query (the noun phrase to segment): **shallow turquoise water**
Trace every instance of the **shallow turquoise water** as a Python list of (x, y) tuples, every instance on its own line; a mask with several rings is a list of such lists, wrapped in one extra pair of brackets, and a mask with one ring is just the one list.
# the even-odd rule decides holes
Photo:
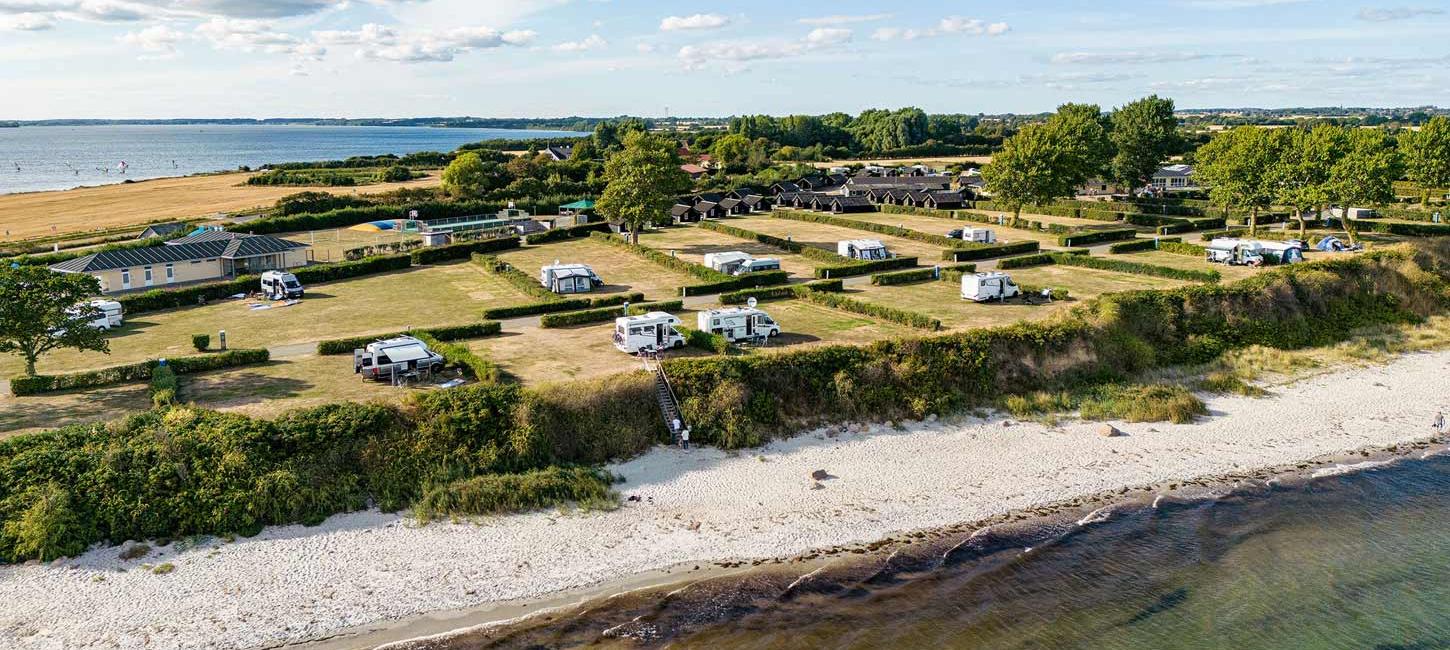
[(597, 603), (585, 611), (465, 640), (447, 647), (568, 647), (590, 645), (634, 647), (761, 648), (1223, 649), (1450, 649), (1450, 457), (1439, 456), (1362, 472), (1231, 494), (1218, 500), (1124, 509), (1097, 524), (1057, 526), (1004, 538), (986, 534), (964, 543), (922, 548), (885, 560), (876, 557), (789, 588), (799, 575), (764, 571), (746, 578), (709, 581), (668, 595), (657, 593)]

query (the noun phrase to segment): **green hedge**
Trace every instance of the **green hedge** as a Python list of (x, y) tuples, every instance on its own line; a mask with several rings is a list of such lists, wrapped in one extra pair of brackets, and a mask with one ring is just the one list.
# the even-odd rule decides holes
[(1199, 245), (1177, 241), (1162, 241), (1158, 250), (1171, 253), (1196, 257), (1202, 257), (1206, 256), (1207, 248)]
[(154, 407), (161, 408), (169, 406), (177, 402), (179, 386), (179, 382), (176, 374), (169, 366), (156, 366), (151, 372), (149, 391)]
[(199, 352), (206, 352), (210, 346), (210, 334), (193, 334), (191, 337), (192, 344), (194, 349)]
[[(617, 306), (597, 309), (546, 314), (542, 317), (540, 327), (545, 328), (557, 328), (604, 322), (611, 322), (615, 319), (625, 315)], [(677, 311), (683, 309), (683, 301), (679, 300), (630, 304), (627, 311), (628, 315), (639, 315), (653, 311)]]
[(471, 257), (472, 262), (478, 265), (487, 273), (498, 277), (506, 281), (521, 292), (544, 301), (557, 301), (562, 299), (559, 294), (554, 293), (540, 283), (536, 278), (493, 256), (477, 253), (473, 253)]
[(1072, 266), (1198, 282), (1216, 283), (1222, 278), (1217, 270), (1188, 270), (1156, 265), (1145, 264), (1115, 259), (1058, 253), (1046, 253), (1038, 255), (1013, 258), (999, 262), (998, 268), (1007, 269), (1054, 264)]
[(530, 234), (524, 237), (524, 242), (530, 245), (536, 245), (576, 238), (586, 237), (593, 232), (608, 233), (611, 229), (607, 222), (598, 222), (564, 228), (555, 228), (543, 232)]
[(940, 330), (941, 320), (918, 313), (849, 298), (843, 294), (815, 291), (802, 287), (796, 287), (796, 296), (801, 299), (843, 311), (865, 315), (887, 321), (932, 331)]
[[(20, 376), (11, 380), (11, 391), (16, 397), (57, 391), (101, 387), (150, 380), (154, 369), (158, 366), (158, 360), (148, 360), (142, 362), (105, 368), (87, 372), (59, 375)], [(188, 374), (226, 368), (263, 363), (270, 359), (267, 349), (235, 349), (213, 354), (168, 358), (167, 363), (175, 374)]]
[(873, 285), (881, 286), (905, 284), (938, 279), (940, 274), (955, 273), (959, 279), (961, 273), (975, 272), (976, 264), (958, 264), (954, 265), (877, 274), (871, 276), (870, 280)]
[(719, 300), (723, 305), (731, 305), (746, 304), (749, 298), (753, 297), (760, 301), (771, 300), (796, 297), (797, 289), (803, 287), (809, 290), (825, 292), (839, 292), (844, 290), (843, 280), (837, 279), (813, 281), (802, 285), (780, 286), (764, 288), (745, 289), (720, 295)]
[(505, 319), (560, 312), (620, 305), (626, 302), (639, 302), (644, 300), (644, 294), (639, 292), (624, 294), (614, 294), (590, 298), (555, 299), (542, 302), (514, 306), (490, 308), (483, 311), (483, 319)]
[(716, 354), (727, 354), (733, 347), (729, 340), (722, 334), (716, 334), (688, 327), (681, 326), (677, 328), (685, 337), (687, 345)]
[(1039, 254), (1016, 257), (1000, 260), (997, 264), (997, 268), (1004, 270), (1054, 264), (1055, 262), (1054, 253), (1039, 253)]
[(468, 346), (454, 343), (445, 343), (423, 331), (412, 333), (415, 337), (422, 341), (433, 351), (443, 357), (447, 365), (465, 370), (467, 374), (482, 383), (497, 383), (501, 377), (501, 373), (497, 365), (474, 352)]
[(1136, 239), (1112, 244), (1108, 248), (1109, 254), (1116, 254), (1148, 250), (1153, 250), (1157, 248), (1158, 242), (1153, 239)]
[(851, 259), (825, 249), (804, 245), (782, 238), (764, 234), (716, 221), (701, 221), (698, 227), (723, 233), (742, 238), (749, 239), (815, 260), (836, 263), (850, 262)]
[(1121, 229), (1114, 229), (1094, 231), (1063, 235), (1058, 238), (1058, 244), (1065, 247), (1080, 246), (1091, 244), (1136, 238), (1137, 231), (1130, 228)]
[(415, 250), (410, 253), (412, 264), (416, 265), (429, 264), (452, 260), (467, 259), (474, 254), (483, 254), (518, 248), (520, 244), (519, 237), (499, 238), (468, 242), (435, 247), (428, 247)]
[(950, 250), (944, 251), (942, 259), (946, 261), (959, 262), (994, 258), (1033, 252), (1040, 250), (1040, 243), (1036, 241), (1016, 241), (1018, 242), (991, 244), (976, 248)]
[(407, 335), (421, 338), (425, 336), (440, 341), (448, 341), (478, 338), (495, 335), (501, 333), (501, 323), (494, 321), (462, 325), (416, 328), (405, 331), (320, 341), (317, 345), (317, 354), (322, 355), (331, 355), (350, 354), (356, 349), (361, 348), (372, 342)]
[(1408, 236), (1429, 237), (1445, 236), (1450, 235), (1450, 223), (1440, 223), (1442, 224), (1381, 221), (1364, 222), (1360, 221), (1360, 228), (1368, 231)]

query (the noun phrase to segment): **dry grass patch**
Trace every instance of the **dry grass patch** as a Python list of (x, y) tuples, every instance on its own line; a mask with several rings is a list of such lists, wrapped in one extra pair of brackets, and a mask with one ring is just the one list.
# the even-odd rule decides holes
[(363, 232), (343, 228), (283, 234), (279, 237), (311, 245), (310, 254), (315, 262), (335, 262), (345, 260), (345, 250), (405, 241), (416, 241), (421, 239), (416, 233), (407, 233), (394, 231), (374, 232)]
[(773, 338), (764, 350), (790, 350), (801, 346), (835, 344), (862, 344), (903, 336), (921, 336), (920, 330), (797, 300), (761, 302), (759, 308), (765, 311), (781, 326), (782, 332), (780, 336)]
[[(921, 265), (938, 264), (944, 249), (918, 241), (851, 228), (826, 224), (774, 218), (766, 216), (751, 216), (728, 221), (730, 225), (782, 238), (789, 237), (797, 243), (836, 252), (838, 241), (856, 239), (878, 239), (892, 252), (902, 256), (915, 256)], [(848, 214), (840, 216), (847, 219), (871, 215)]]
[(242, 211), (272, 206), (279, 197), (303, 191), (319, 191), (341, 194), (380, 193), (400, 188), (436, 186), (440, 181), (436, 173), (412, 181), (352, 187), (249, 186), (244, 184), (251, 175), (246, 172), (159, 179), (58, 191), (25, 193), (0, 196), (0, 229), (9, 230), (13, 239), (21, 239), (52, 234), (51, 226), (58, 233), (82, 232), (140, 224), (157, 220), (210, 218), (218, 213)]
[[(399, 388), (383, 382), (369, 381), (354, 373), (350, 355), (328, 356), (306, 355), (274, 361), (261, 365), (182, 376), (180, 393), (184, 401), (207, 408), (259, 417), (274, 417), (287, 410), (344, 401), (359, 402), (377, 401), (400, 402), (412, 393), (431, 388)], [(445, 375), (434, 380), (440, 382), (456, 376), (455, 371), (446, 371)]]
[[(551, 329), (530, 328), (518, 331), (505, 331), (499, 336), (468, 342), (469, 348), (490, 358), (505, 372), (526, 384), (535, 384), (600, 377), (643, 368), (640, 359), (615, 349), (612, 339), (614, 326), (612, 322), (593, 325)], [(705, 354), (691, 347), (669, 352), (670, 356), (689, 356)], [(694, 312), (673, 312), (689, 327), (695, 322)]]
[(497, 257), (533, 277), (537, 277), (540, 267), (556, 262), (588, 264), (608, 285), (595, 291), (593, 295), (635, 292), (643, 292), (648, 300), (665, 300), (679, 297), (679, 287), (702, 282), (682, 273), (668, 269), (618, 247), (591, 239), (585, 238), (500, 252)]
[[(477, 266), (466, 261), (404, 270), (308, 287), (307, 297), (297, 306), (257, 311), (248, 309), (249, 301), (225, 301), (203, 306), (136, 315), (110, 338), (112, 352), (109, 356), (93, 352), (57, 351), (42, 358), (38, 367), (41, 373), (60, 373), (127, 363), (156, 357), (192, 354), (191, 334), (210, 333), (215, 341), (218, 330), (227, 330), (229, 348), (263, 348), (402, 330), (412, 326), (450, 325), (477, 322), (484, 307), (515, 305), (534, 301), (497, 277), (486, 274)], [(24, 370), (19, 356), (0, 356), (0, 375), (13, 376)]]
[(148, 386), (142, 383), (87, 390), (53, 393), (33, 396), (17, 397), (7, 394), (0, 397), (0, 439), (15, 435), (55, 428), (66, 425), (104, 422), (119, 418), (131, 412), (149, 409), (151, 405)]
[(782, 269), (799, 278), (813, 279), (816, 266), (825, 264), (768, 245), (697, 227), (678, 227), (661, 229), (642, 234), (640, 244), (668, 252), (673, 250), (679, 258), (704, 265), (704, 256), (709, 253), (740, 251), (759, 257), (777, 258), (781, 261)]

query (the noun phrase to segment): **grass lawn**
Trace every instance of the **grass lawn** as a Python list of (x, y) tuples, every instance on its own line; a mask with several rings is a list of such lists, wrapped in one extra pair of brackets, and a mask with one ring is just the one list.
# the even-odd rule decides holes
[(55, 191), (24, 193), (0, 196), (0, 230), (9, 230), (13, 239), (45, 236), (57, 233), (83, 232), (171, 219), (209, 219), (222, 212), (236, 212), (272, 206), (280, 197), (304, 191), (317, 191), (346, 195), (384, 192), (401, 188), (431, 187), (439, 184), (439, 175), (434, 173), (425, 178), (399, 183), (379, 184), (357, 187), (245, 186), (249, 173), (227, 173), (150, 180)]
[(921, 313), (940, 319), (945, 329), (960, 329), (999, 326), (1021, 321), (1039, 320), (1070, 307), (1081, 301), (1107, 293), (1128, 290), (1177, 287), (1190, 283), (1173, 280), (1083, 268), (1052, 265), (1010, 270), (1010, 274), (1015, 283), (1068, 289), (1071, 299), (1043, 305), (1035, 305), (1015, 300), (1004, 303), (977, 303), (960, 299), (960, 284), (943, 282), (926, 282), (903, 285), (882, 286), (864, 285), (850, 288), (846, 294), (861, 300)]
[[(215, 346), (217, 330), (227, 330), (229, 348), (270, 347), (328, 339), (389, 332), (416, 326), (463, 324), (480, 320), (482, 308), (526, 303), (534, 300), (495, 276), (487, 275), (469, 261), (409, 269), (309, 287), (305, 300), (297, 306), (259, 311), (249, 310), (247, 301), (225, 301), (203, 306), (128, 316), (125, 326), (110, 336), (111, 355), (92, 352), (56, 351), (40, 359), (39, 372), (58, 373), (129, 363), (157, 357), (194, 354), (189, 339), (193, 333), (211, 333)], [(19, 356), (0, 356), (0, 374), (13, 377), (24, 370)]]
[(1117, 255), (1106, 255), (1104, 259), (1121, 259), (1125, 261), (1163, 266), (1188, 270), (1215, 270), (1221, 274), (1225, 283), (1249, 277), (1268, 267), (1255, 268), (1251, 267), (1209, 263), (1203, 257), (1183, 255), (1161, 251), (1143, 251)]
[[(471, 349), (493, 360), (506, 372), (525, 385), (604, 376), (642, 368), (640, 360), (615, 348), (612, 339), (614, 324), (609, 322), (592, 325), (553, 329), (531, 328), (519, 331), (505, 331), (502, 335), (468, 342)], [(675, 311), (685, 326), (694, 326), (695, 311)], [(706, 354), (692, 347), (669, 352), (673, 357)]]
[[(761, 215), (729, 220), (729, 224), (749, 230), (779, 237), (791, 237), (794, 242), (836, 252), (838, 241), (856, 239), (875, 239), (880, 241), (892, 252), (902, 256), (916, 256), (919, 264), (926, 266), (940, 263), (943, 248), (909, 239), (901, 238), (858, 229), (819, 223), (790, 220)], [(843, 218), (854, 218), (862, 215), (843, 215)]]
[(345, 260), (345, 250), (378, 244), (421, 239), (416, 233), (407, 233), (391, 231), (383, 232), (364, 232), (343, 228), (293, 233), (278, 236), (290, 240), (309, 244), (311, 258), (317, 262), (333, 262)]
[[(401, 402), (409, 395), (429, 388), (402, 388), (379, 382), (368, 381), (353, 372), (351, 355), (320, 356), (313, 354), (273, 361), (266, 364), (181, 376), (181, 399), (202, 407), (260, 417), (273, 417), (289, 410), (344, 401), (359, 402), (378, 401)], [(440, 382), (458, 375), (451, 369), (433, 383)]]
[(744, 252), (759, 258), (769, 257), (779, 259), (783, 270), (799, 278), (812, 279), (817, 264), (821, 264), (797, 254), (790, 253), (771, 246), (694, 226), (661, 229), (641, 234), (640, 243), (663, 251), (674, 250), (677, 256), (695, 263), (704, 264), (704, 256), (709, 253), (736, 251)]
[(944, 236), (952, 229), (969, 227), (976, 228), (986, 228), (993, 231), (999, 243), (1010, 243), (1022, 241), (1037, 241), (1042, 248), (1063, 248), (1057, 245), (1057, 235), (1046, 233), (983, 224), (940, 217), (887, 213), (863, 213), (847, 215), (852, 218), (886, 225), (904, 227), (908, 229)]
[(593, 294), (605, 294), (638, 291), (644, 293), (648, 300), (666, 300), (679, 297), (679, 287), (703, 282), (688, 275), (668, 269), (628, 251), (610, 244), (584, 238), (538, 246), (529, 246), (500, 253), (498, 257), (532, 277), (537, 277), (541, 267), (555, 262), (588, 264), (606, 282), (606, 286), (596, 290)]
[(921, 330), (798, 300), (764, 301), (757, 306), (770, 315), (782, 328), (781, 334), (770, 341), (766, 351), (790, 350), (809, 345), (842, 344), (862, 344), (895, 337), (921, 335)]
[(139, 383), (88, 390), (64, 392), (22, 397), (0, 396), (0, 439), (14, 435), (54, 428), (66, 425), (102, 422), (118, 418), (131, 412), (150, 409), (151, 401), (147, 384)]

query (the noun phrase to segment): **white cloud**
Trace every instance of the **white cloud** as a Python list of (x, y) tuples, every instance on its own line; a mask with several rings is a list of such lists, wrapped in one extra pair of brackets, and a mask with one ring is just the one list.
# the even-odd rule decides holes
[(551, 49), (557, 52), (578, 52), (599, 49), (607, 46), (607, 41), (595, 33), (584, 39), (577, 41), (565, 42), (554, 45)]
[(338, 30), (325, 30), (312, 32), (312, 40), (319, 43), (330, 45), (386, 44), (391, 44), (395, 42), (398, 36), (396, 31), (390, 27), (374, 23), (369, 23), (354, 31)]
[(886, 13), (858, 15), (846, 15), (840, 14), (816, 17), (802, 18), (796, 21), (801, 24), (820, 26), (829, 26), (881, 21), (892, 18), (894, 14)]
[(694, 70), (703, 68), (711, 63), (719, 63), (732, 73), (741, 70), (745, 64), (754, 61), (789, 58), (803, 55), (813, 51), (830, 48), (851, 41), (852, 31), (847, 28), (815, 28), (801, 39), (793, 41), (753, 41), (717, 42), (700, 45), (688, 45), (680, 48), (677, 55), (686, 69)]
[(1363, 8), (1356, 16), (1361, 20), (1373, 22), (1385, 22), (1411, 19), (1423, 16), (1444, 14), (1445, 10), (1440, 8), (1417, 7), (1378, 8)]
[(1054, 55), (1050, 61), (1055, 64), (1088, 64), (1093, 65), (1116, 64), (1124, 64), (1128, 65), (1154, 63), (1182, 62), (1214, 58), (1221, 55), (1216, 55), (1186, 52), (1067, 52)]
[(951, 16), (941, 19), (935, 26), (924, 29), (893, 27), (883, 27), (873, 31), (872, 38), (879, 41), (909, 40), (959, 34), (966, 35), (979, 35), (998, 36), (1011, 30), (1006, 22), (988, 23), (982, 19)]
[(806, 44), (813, 47), (818, 47), (844, 43), (850, 41), (852, 37), (852, 30), (844, 28), (837, 28), (821, 27), (812, 30), (804, 39)]
[(0, 16), (0, 30), (29, 31), (43, 31), (53, 29), (55, 24), (51, 18), (43, 14), (37, 13), (20, 13), (8, 16)]
[(716, 29), (726, 26), (730, 21), (729, 17), (718, 14), (695, 14), (690, 16), (670, 16), (663, 19), (659, 27), (660, 31), (694, 30)]

